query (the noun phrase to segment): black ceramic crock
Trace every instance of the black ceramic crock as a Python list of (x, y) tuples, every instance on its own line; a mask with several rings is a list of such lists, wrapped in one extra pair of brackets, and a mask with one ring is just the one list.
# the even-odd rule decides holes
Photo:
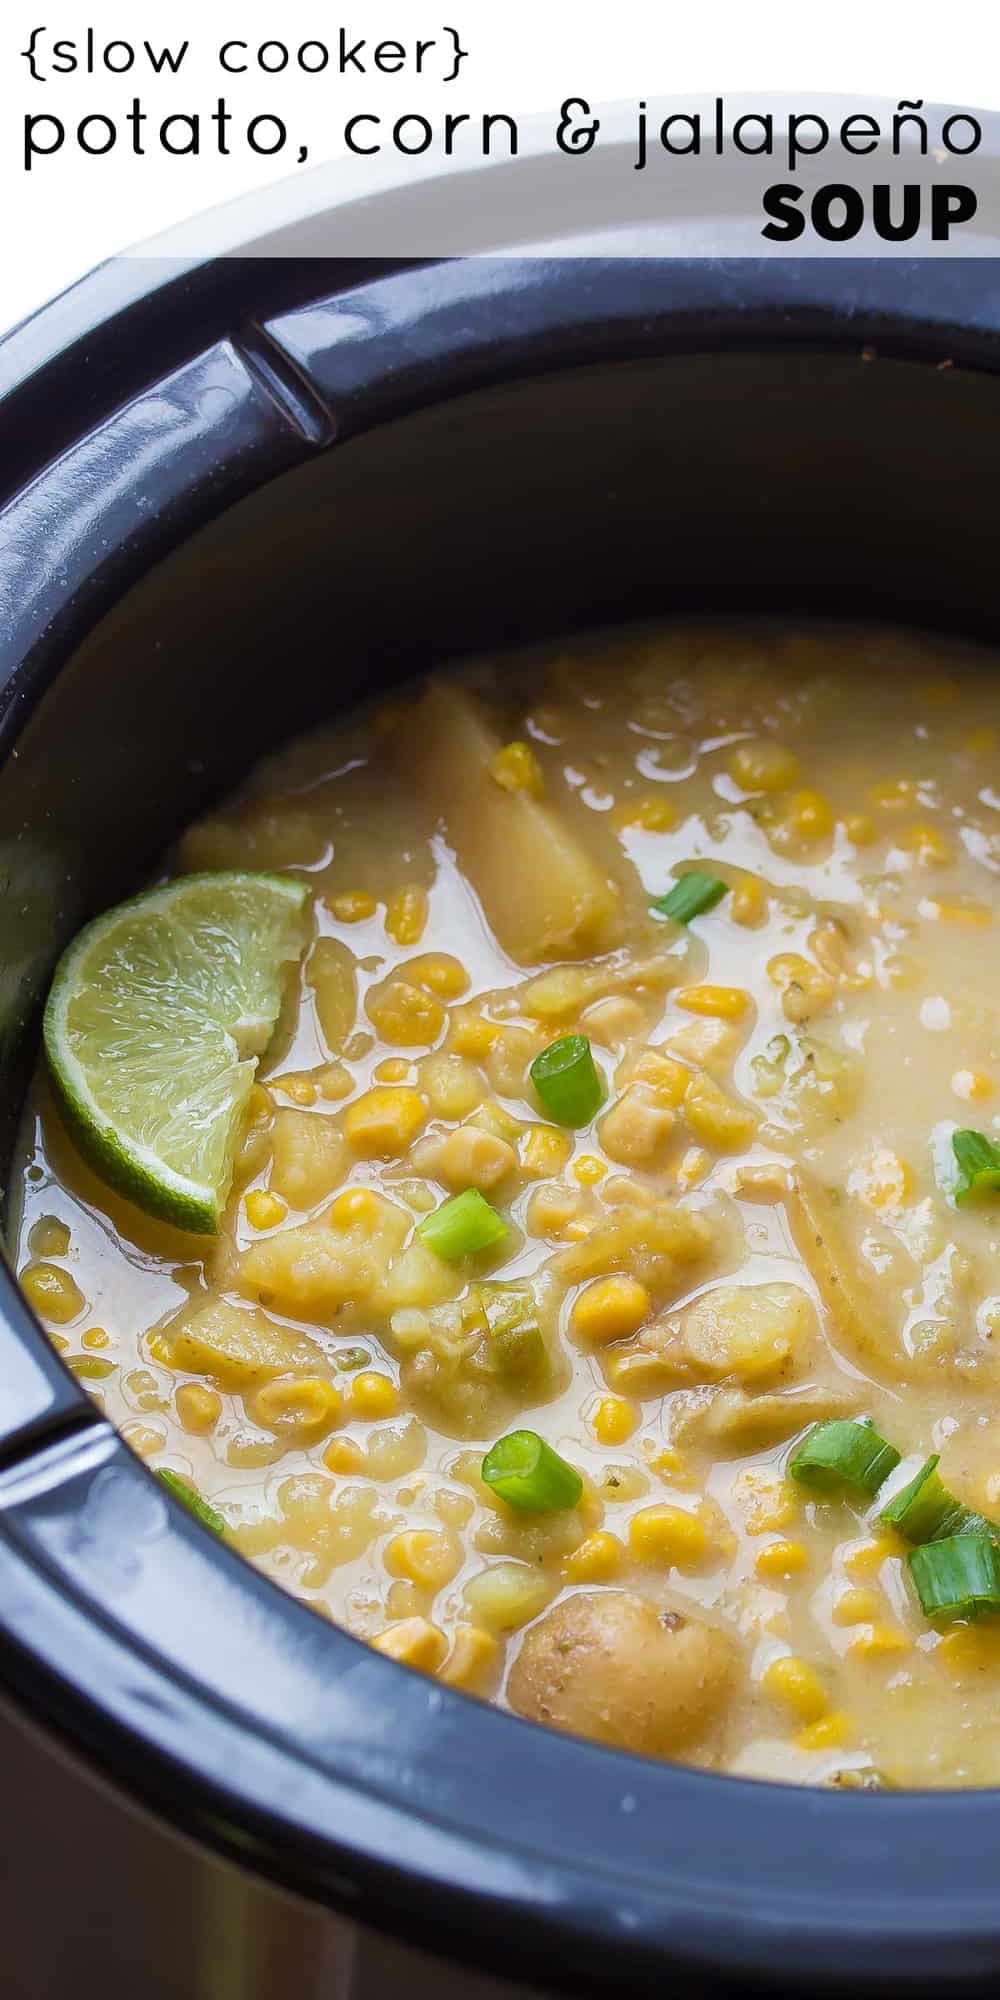
[[(760, 611), (884, 618), (998, 637), (1000, 612), (994, 509), (1000, 436), (1000, 266), (988, 261), (791, 263), (510, 258), (391, 266), (226, 260), (185, 270), (98, 274), (0, 345), (0, 1103), (8, 1158), (52, 958), (82, 919), (139, 883), (177, 830), (279, 738), (430, 662), (642, 613)], [(0, 1885), (11, 1992), (211, 1995), (505, 1993), (507, 1980), (554, 1992), (986, 1993), (1000, 1963), (1000, 1798), (995, 1794), (839, 1795), (691, 1774), (543, 1732), (404, 1671), (322, 1622), (201, 1532), (99, 1418), (0, 1271), (0, 1673), (5, 1862)]]

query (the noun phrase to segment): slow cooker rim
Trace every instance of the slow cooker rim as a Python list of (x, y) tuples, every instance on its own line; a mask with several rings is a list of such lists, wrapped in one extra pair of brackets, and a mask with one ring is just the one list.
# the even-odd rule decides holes
[[(980, 1844), (982, 1880), (943, 1881), (915, 1907), (904, 1883), (872, 1893), (873, 1851), (903, 1853), (927, 1809), (939, 1814), (934, 1850), (953, 1853), (956, 1822), (974, 1816), (981, 1833), (996, 1800), (993, 1793), (832, 1794), (655, 1763), (543, 1729), (452, 1690), (434, 1690), (428, 1713), (458, 1705), (466, 1733), (480, 1731), (485, 1773), (521, 1743), (520, 1772), (531, 1775), (540, 1762), (559, 1766), (576, 1812), (594, 1775), (608, 1777), (596, 1823), (605, 1829), (616, 1793), (623, 1828), (657, 1807), (686, 1817), (700, 1811), (729, 1846), (711, 1878), (640, 1880), (627, 1861), (580, 1861), (518, 1840), (517, 1828), (470, 1826), (468, 1813), (436, 1810), (327, 1764), (218, 1693), (167, 1667), (149, 1646), (124, 1641), (109, 1616), (96, 1619), (23, 1536), (0, 1533), (0, 1598), (14, 1596), (35, 1644), (7, 1640), (0, 1667), (4, 1696), (21, 1700), (30, 1719), (160, 1817), (297, 1893), (321, 1895), (346, 1913), (372, 1923), (391, 1911), (397, 1930), (411, 1940), (465, 1960), (503, 1918), (523, 1924), (523, 1932), (505, 1939), (500, 1962), (569, 1990), (615, 1966), (624, 1945), (653, 1976), (665, 1953), (679, 1967), (759, 1978), (806, 1978), (820, 1990), (860, 1976), (880, 1985), (941, 1976), (975, 1979), (995, 1958), (1000, 1932), (988, 1846)], [(38, 1451), (0, 1476), (0, 1522), (5, 1526), (26, 1493), (51, 1505), (76, 1468), (129, 1458), (129, 1471), (153, 1488), (153, 1476), (97, 1416), (73, 1435)], [(754, 1869), (750, 1837), (765, 1851), (772, 1836), (790, 1864), (805, 1822), (820, 1819), (833, 1863), (848, 1849), (854, 1873), (823, 1890)], [(423, 1680), (339, 1631), (330, 1640), (388, 1685)], [(195, 1538), (207, 1563), (246, 1567), (232, 1550), (214, 1547), (172, 1501), (173, 1529)], [(52, 1628), (72, 1622), (74, 1681), (47, 1655)], [(291, 1606), (277, 1583), (252, 1573), (282, 1618)], [(450, 1894), (456, 1899), (441, 1921), (421, 1899)], [(335, 1815), (350, 1801), (351, 1834), (338, 1835)], [(280, 1805), (293, 1785), (299, 1810), (293, 1819)], [(401, 1825), (409, 1829), (410, 1853), (401, 1859)], [(746, 1876), (733, 1875), (734, 1857), (743, 1852)], [(261, 1765), (273, 1788), (263, 1794), (257, 1781)], [(362, 1797), (368, 1814), (362, 1831), (356, 1814)], [(13, 1284), (3, 1271), (0, 1295)]]
[[(879, 1923), (844, 1925), (843, 1886), (793, 1928), (784, 1920), (781, 1952), (775, 1937), (777, 1914), (764, 1908), (760, 1882), (745, 1915), (732, 1917), (729, 1936), (720, 1928), (699, 1962), (718, 1967), (721, 1952), (733, 1952), (732, 1964), (749, 1968), (750, 1957), (761, 1977), (777, 1970), (817, 1974), (812, 1954), (821, 1940), (824, 1977), (834, 1965), (838, 1978), (862, 1972), (886, 1977), (900, 1967), (903, 1943), (911, 1946), (907, 1956), (914, 1969), (930, 1975), (937, 1963), (954, 1975), (966, 1966), (969, 1977), (981, 1968), (983, 1950), (995, 1948), (1000, 1932), (1000, 1919), (994, 1912), (988, 1869), (984, 1863), (981, 1887), (969, 1871), (960, 1909), (950, 1911), (955, 1921), (947, 1922), (947, 1912), (928, 1903), (908, 1903), (906, 1885), (897, 1885), (898, 1904), (881, 1912)], [(787, 1822), (792, 1842), (796, 1827), (817, 1816), (826, 1820), (832, 1845), (849, 1844), (857, 1848), (859, 1902), (866, 1902), (871, 1890), (872, 1840), (881, 1820), (880, 1841), (905, 1844), (905, 1828), (915, 1832), (931, 1797), (940, 1820), (940, 1838), (947, 1848), (948, 1832), (962, 1826), (967, 1832), (960, 1845), (968, 1852), (967, 1837), (973, 1822), (984, 1835), (992, 1794), (913, 1794), (879, 1799), (819, 1796), (772, 1786), (749, 1786), (743, 1781), (679, 1772), (669, 1767), (643, 1766), (643, 1773), (655, 1772), (654, 1782), (668, 1809), (693, 1783), (705, 1789), (705, 1798), (726, 1799), (727, 1816), (751, 1821), (778, 1816)], [(581, 1896), (574, 1918), (588, 1942), (602, 1939), (609, 1954), (622, 1947), (622, 1927), (596, 1894)], [(626, 1787), (636, 1779), (635, 1763), (609, 1752), (585, 1749), (567, 1739), (551, 1738), (552, 1754), (572, 1776), (571, 1759), (587, 1761), (595, 1755), (620, 1767), (619, 1783)], [(969, 334), (958, 328), (948, 344), (958, 349), (969, 366), (999, 366), (996, 339), (987, 326)], [(444, 1702), (462, 1702), (467, 1728), (481, 1727), (484, 1739), (492, 1732), (499, 1742), (503, 1730), (528, 1728), (443, 1690)], [(788, 266), (767, 266), (774, 297), (772, 306), (778, 337), (787, 339)], [(0, 1486), (0, 1505), (4, 1504), (10, 1480), (18, 1479), (47, 1447), (34, 1436), (27, 1444), (28, 1457), (15, 1456)], [(942, 339), (940, 323), (924, 322), (909, 335), (921, 351), (933, 352)], [(12, 1317), (24, 1313), (12, 1281), (5, 1273), (0, 1283), (0, 1298)], [(651, 1950), (670, 1948), (673, 1939), (655, 1929), (628, 1933), (631, 1942), (644, 1940)], [(853, 316), (841, 337), (852, 345), (865, 339), (866, 321)], [(27, 1555), (6, 1541), (1, 1560), (21, 1563), (21, 1580), (25, 1586)], [(374, 1866), (393, 1871), (392, 1832), (387, 1825), (385, 1846)], [(207, 1689), (202, 1705), (203, 1716), (213, 1717), (220, 1706)], [(275, 1853), (260, 1863), (270, 1874), (281, 1871), (281, 1854)], [(85, 1423), (71, 1443), (75, 1449), (99, 1427)], [(129, 1744), (135, 1734), (112, 1725), (118, 1742)], [(601, 1870), (588, 1880), (591, 1891), (607, 1882)], [(492, 1909), (491, 1899), (477, 1905), (474, 1895), (471, 1908)], [(401, 1670), (381, 1661), (381, 1670), (396, 1675)], [(190, 1775), (205, 1777), (200, 1765), (187, 1767)], [(503, 1844), (506, 1852), (517, 1851), (513, 1836)], [(750, 1813), (751, 1795), (755, 1795), (761, 1811)], [(388, 1809), (388, 1818), (402, 1811), (398, 1803)], [(10, 1655), (0, 1670), (7, 1677), (10, 1667)], [(977, 278), (983, 270), (970, 259)], [(567, 1883), (572, 1870), (563, 1863)], [(124, 1647), (123, 1659), (135, 1658)], [(990, 1851), (981, 1843), (983, 1857)]]

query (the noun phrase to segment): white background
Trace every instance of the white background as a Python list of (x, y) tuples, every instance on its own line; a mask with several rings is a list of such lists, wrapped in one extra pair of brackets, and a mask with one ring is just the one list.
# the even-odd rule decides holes
[[(995, 0), (968, 0), (949, 9), (929, 0), (799, 0), (796, 5), (756, 0), (612, 0), (354, 0), (238, 0), (44, 0), (4, 0), (0, 38), (0, 190), (3, 196), (4, 254), (0, 271), (0, 328), (11, 324), (98, 262), (201, 210), (296, 172), (292, 162), (258, 159), (241, 147), (231, 157), (167, 158), (157, 151), (137, 160), (122, 144), (106, 158), (82, 159), (69, 148), (23, 172), (24, 113), (50, 111), (71, 125), (87, 112), (119, 116), (138, 93), (153, 122), (174, 111), (209, 111), (223, 87), (236, 120), (270, 109), (310, 143), (309, 168), (343, 153), (342, 125), (353, 112), (375, 110), (391, 119), (411, 109), (434, 118), (444, 110), (547, 111), (573, 93), (599, 100), (686, 93), (794, 93), (807, 109), (810, 94), (833, 93), (1000, 108), (1000, 8)], [(298, 74), (220, 78), (216, 50), (226, 38), (335, 41), (341, 25), (350, 35), (407, 40), (438, 33), (443, 22), (454, 23), (471, 53), (459, 81), (447, 87), (435, 76), (304, 77)], [(181, 76), (156, 80), (144, 69), (125, 76), (62, 76), (44, 85), (32, 82), (19, 52), (41, 21), (50, 36), (81, 37), (90, 24), (101, 39), (192, 41)]]

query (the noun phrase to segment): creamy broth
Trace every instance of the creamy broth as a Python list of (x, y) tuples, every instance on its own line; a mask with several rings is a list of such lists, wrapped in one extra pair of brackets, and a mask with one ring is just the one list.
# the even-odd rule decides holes
[[(461, 671), (290, 746), (180, 843), (176, 869), (267, 868), (303, 876), (313, 893), (315, 938), (259, 1082), (223, 1232), (213, 1241), (173, 1233), (114, 1198), (79, 1160), (39, 1084), (28, 1111), (16, 1266), (56, 1345), (137, 1453), (191, 1480), (224, 1516), (234, 1546), (322, 1614), (445, 1682), (605, 1741), (727, 1771), (821, 1783), (951, 1785), (1000, 1783), (1000, 1620), (934, 1626), (919, 1611), (900, 1539), (849, 1498), (819, 1496), (788, 1478), (788, 1457), (815, 1420), (870, 1416), (913, 1472), (931, 1450), (958, 1498), (1000, 1519), (1000, 1197), (957, 1208), (945, 1190), (955, 1128), (999, 1136), (996, 881), (1000, 860), (1000, 672), (995, 659), (956, 644), (876, 630), (689, 627), (611, 636)], [(584, 1476), (580, 1505), (552, 1515), (518, 1516), (481, 1482), (482, 1456), (498, 1436), (528, 1426)], [(607, 1095), (591, 1126), (570, 1132), (547, 1119), (526, 1072), (545, 1046), (569, 1032), (589, 1036)], [(510, 1224), (498, 1248), (451, 1266), (414, 1236), (420, 1218), (473, 1185)], [(724, 879), (725, 900), (683, 929), (650, 909), (692, 863)], [(500, 1341), (490, 1313), (514, 1296), (521, 1316)]]

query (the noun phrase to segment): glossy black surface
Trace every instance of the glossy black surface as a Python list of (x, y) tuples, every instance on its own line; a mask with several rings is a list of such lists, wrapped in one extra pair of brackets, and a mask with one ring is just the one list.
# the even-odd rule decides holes
[[(186, 820), (280, 734), (432, 659), (644, 610), (791, 608), (998, 630), (992, 510), (1000, 416), (993, 267), (664, 267), (611, 265), (409, 268), (269, 318), (267, 266), (252, 317), (273, 347), (219, 341), (214, 288), (210, 340), (179, 371), (135, 386), (88, 431), (85, 411), (61, 404), (62, 447), (0, 516), (0, 949), (5, 1115), (16, 1113), (36, 1002), (59, 944), (82, 916), (136, 881)], [(0, 1682), (13, 1698), (178, 1826), (300, 1891), (452, 1953), (537, 1971), (551, 1984), (690, 1990), (740, 1977), (777, 1989), (985, 1990), (1000, 1955), (1000, 1814), (994, 1794), (920, 1798), (790, 1792), (649, 1765), (544, 1733), (410, 1675), (319, 1621), (202, 1534), (99, 1422), (73, 1434), (80, 1394), (54, 1361), (9, 1403), (0, 1482)], [(0, 1380), (23, 1369), (25, 1316), (0, 1273)], [(96, 335), (105, 384), (121, 326)], [(43, 1396), (55, 1385), (70, 1400), (49, 1428)]]

